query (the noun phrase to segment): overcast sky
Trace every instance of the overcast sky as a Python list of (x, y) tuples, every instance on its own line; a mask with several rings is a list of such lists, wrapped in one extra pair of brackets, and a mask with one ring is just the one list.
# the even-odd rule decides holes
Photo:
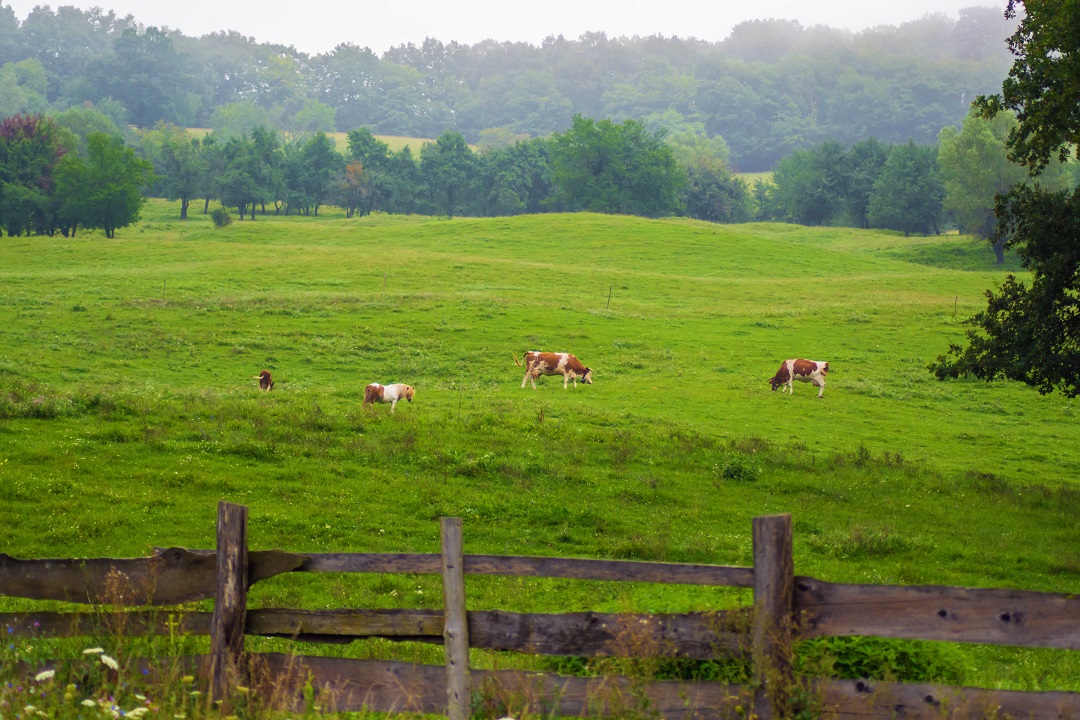
[(549, 34), (574, 40), (587, 31), (604, 31), (611, 37), (658, 34), (718, 41), (726, 38), (733, 26), (745, 20), (770, 18), (795, 19), (805, 26), (820, 24), (857, 30), (882, 24), (895, 25), (940, 11), (954, 18), (960, 8), (977, 5), (1005, 7), (1005, 0), (565, 0), (526, 3), (511, 0), (111, 0), (63, 0), (58, 2), (15, 0), (8, 2), (21, 21), (36, 5), (112, 8), (120, 17), (131, 13), (142, 25), (167, 26), (192, 37), (229, 28), (262, 42), (281, 43), (311, 54), (325, 52), (346, 41), (382, 53), (391, 46), (421, 42), (427, 37), (470, 44), (486, 39), (539, 43)]

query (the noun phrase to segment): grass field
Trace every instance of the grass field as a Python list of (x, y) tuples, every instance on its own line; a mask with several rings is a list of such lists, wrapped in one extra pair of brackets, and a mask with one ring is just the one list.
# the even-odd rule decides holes
[[(964, 333), (963, 319), (983, 307), (983, 292), (1004, 278), (986, 245), (965, 237), (904, 238), (892, 233), (766, 224), (736, 226), (589, 214), (453, 220), (413, 217), (263, 217), (217, 230), (201, 213), (182, 224), (172, 204), (153, 202), (139, 225), (119, 231), (117, 239), (4, 238), (0, 250), (0, 551), (22, 557), (140, 555), (155, 546), (213, 547), (216, 504), (221, 498), (249, 505), (251, 547), (311, 551), (437, 551), (439, 516), (463, 517), (466, 551), (749, 564), (751, 517), (783, 511), (794, 515), (796, 572), (832, 581), (989, 586), (1080, 593), (1080, 439), (1075, 402), (1012, 383), (937, 382), (924, 366)], [(470, 607), (544, 611), (701, 609), (746, 601), (745, 591), (470, 577)], [(276, 579), (253, 587), (252, 605), (320, 607), (435, 607), (441, 599), (437, 578), (350, 576)], [(1080, 662), (1068, 654), (971, 647), (959, 651), (967, 682), (997, 687), (1080, 689)], [(570, 350), (594, 370), (594, 385), (565, 391), (552, 377), (525, 391), (510, 355), (531, 349)], [(766, 382), (784, 358), (829, 360), (831, 372), (823, 400), (810, 385), (798, 384), (793, 397), (771, 392)], [(408, 382), (418, 390), (414, 403), (361, 412), (362, 387), (372, 382)], [(441, 652), (372, 641), (330, 651), (409, 659)], [(267, 367), (275, 374), (276, 390), (261, 394), (251, 377)]]

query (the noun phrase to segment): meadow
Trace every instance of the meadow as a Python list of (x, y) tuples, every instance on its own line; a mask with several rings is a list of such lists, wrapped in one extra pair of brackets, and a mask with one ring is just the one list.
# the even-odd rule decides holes
[[(213, 547), (216, 503), (223, 499), (250, 506), (250, 547), (307, 551), (436, 552), (440, 515), (464, 518), (466, 552), (750, 564), (752, 516), (789, 511), (794, 516), (796, 573), (831, 581), (982, 586), (1080, 593), (1080, 440), (1075, 401), (1008, 382), (936, 381), (925, 366), (964, 335), (964, 319), (984, 306), (983, 292), (1018, 267), (997, 268), (986, 244), (960, 235), (908, 239), (890, 232), (767, 224), (721, 226), (695, 221), (582, 214), (483, 219), (373, 216), (263, 217), (218, 229), (200, 213), (180, 223), (176, 204), (152, 201), (140, 224), (103, 236), (3, 238), (0, 248), (0, 551), (17, 557), (140, 556), (157, 546)], [(745, 590), (470, 577), (470, 608), (540, 611), (686, 611), (744, 604)], [(439, 607), (438, 578), (399, 576), (277, 578), (253, 587), (252, 606), (345, 607)], [(967, 683), (994, 687), (1080, 690), (1080, 661), (1065, 653), (965, 646), (950, 650)], [(555, 377), (523, 390), (512, 356), (531, 349), (570, 351), (594, 370), (594, 384), (565, 390)], [(793, 397), (771, 392), (767, 382), (784, 358), (800, 356), (831, 362), (823, 400), (809, 384), (796, 384)], [(369, 641), (330, 652), (438, 661), (441, 649)], [(367, 382), (407, 382), (417, 389), (414, 403), (360, 409)], [(275, 391), (261, 393), (252, 377), (265, 367), (274, 373)], [(6, 610), (23, 608), (21, 601), (0, 600)]]

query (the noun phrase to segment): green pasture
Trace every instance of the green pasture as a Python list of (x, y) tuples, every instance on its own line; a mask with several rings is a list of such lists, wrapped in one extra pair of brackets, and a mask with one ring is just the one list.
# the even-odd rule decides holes
[[(985, 244), (959, 235), (913, 239), (887, 232), (765, 224), (732, 226), (587, 214), (453, 220), (415, 217), (262, 217), (217, 229), (200, 213), (182, 224), (175, 204), (153, 202), (140, 224), (107, 241), (100, 236), (3, 238), (0, 249), (0, 552), (22, 557), (140, 555), (157, 546), (213, 547), (216, 503), (223, 499), (249, 505), (251, 547), (311, 551), (437, 552), (439, 516), (463, 517), (466, 551), (748, 564), (751, 556), (750, 519), (784, 511), (794, 515), (796, 572), (832, 581), (983, 586), (1080, 593), (1080, 432), (1075, 401), (1007, 382), (935, 381), (925, 365), (963, 336), (963, 320), (984, 306), (983, 292), (1005, 278)], [(746, 602), (745, 591), (518, 579), (469, 578), (470, 607), (537, 611), (702, 609)], [(438, 578), (404, 576), (283, 577), (253, 587), (252, 605), (312, 607), (436, 607), (442, 601)], [(970, 647), (958, 651), (966, 682), (1001, 687), (1080, 689), (1080, 663), (1069, 654)], [(525, 390), (511, 356), (532, 349), (571, 351), (594, 370), (594, 384), (565, 390), (554, 377)], [(798, 356), (831, 362), (823, 400), (805, 383), (787, 397), (765, 383), (783, 359)], [(372, 382), (407, 382), (416, 388), (415, 402), (361, 410), (362, 386)], [(326, 652), (401, 658), (430, 657), (440, 650), (371, 642)], [(251, 376), (270, 368), (277, 388), (262, 394)]]

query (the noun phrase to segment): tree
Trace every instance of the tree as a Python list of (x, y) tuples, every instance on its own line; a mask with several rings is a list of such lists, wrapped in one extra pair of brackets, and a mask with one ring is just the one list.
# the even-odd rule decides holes
[(546, 143), (541, 139), (518, 142), (511, 146), (481, 154), (478, 159), (477, 177), (479, 212), (487, 216), (511, 215), (541, 212), (552, 188), (552, 173)]
[[(972, 317), (966, 348), (952, 343), (947, 356), (941, 356), (929, 367), (940, 379), (967, 374), (987, 380), (1003, 377), (1018, 380), (1047, 393), (1057, 390), (1072, 398), (1080, 394), (1080, 196), (1076, 190), (1051, 192), (1038, 187), (1017, 186), (997, 202), (998, 232), (1007, 237), (1006, 246), (1016, 249), (1023, 267), (1032, 273), (1030, 286), (1010, 274), (997, 292), (987, 290), (988, 308)], [(1076, 18), (1080, 16), (1080, 0), (1026, 0), (1020, 26), (1008, 41), (1015, 60), (1000, 95), (978, 98), (977, 105), (985, 117), (992, 118), (1003, 109), (1014, 110), (1019, 124), (1010, 132), (1006, 144), (1011, 158), (1036, 173), (1054, 156), (1065, 161), (1080, 141), (1080, 35), (1076, 31)], [(1008, 0), (1007, 15), (1016, 17), (1020, 1)]]
[(872, 226), (904, 231), (905, 237), (914, 232), (939, 234), (944, 190), (937, 172), (936, 148), (932, 146), (919, 146), (910, 140), (906, 145), (898, 145), (893, 147), (878, 179), (874, 184), (868, 207), (868, 219)]
[(331, 194), (344, 169), (344, 160), (340, 154), (336, 152), (333, 141), (322, 132), (318, 132), (299, 148), (287, 153), (284, 168), (284, 183), (288, 207), (294, 207), (300, 210), (306, 215), (311, 211), (317, 216), (319, 208)]
[(204, 157), (197, 139), (189, 137), (184, 130), (165, 123), (159, 123), (155, 130), (143, 136), (143, 145), (152, 161), (158, 177), (159, 190), (166, 199), (181, 201), (180, 220), (187, 220), (188, 205), (202, 190), (206, 170)]
[(420, 167), (424, 183), (438, 210), (449, 217), (453, 216), (469, 193), (475, 157), (460, 133), (447, 131), (438, 137), (435, 143), (427, 143), (422, 147)]
[(153, 181), (153, 166), (149, 161), (139, 158), (133, 149), (125, 146), (119, 138), (103, 133), (92, 133), (87, 140), (88, 147), (85, 159), (74, 154), (65, 156), (57, 167), (57, 196), (61, 199), (63, 211), (86, 229), (101, 229), (107, 238), (115, 238), (115, 231), (137, 221), (144, 199), (142, 189)]
[(845, 170), (846, 162), (844, 146), (834, 141), (826, 141), (809, 150), (796, 150), (778, 162), (773, 173), (772, 199), (784, 219), (806, 225), (820, 225), (828, 222), (843, 209), (846, 186)]
[(336, 131), (335, 109), (329, 105), (316, 101), (310, 101), (294, 114), (290, 120), (287, 129), (291, 132), (298, 135), (308, 135), (319, 132), (330, 133)]
[(869, 228), (868, 211), (874, 184), (880, 176), (890, 153), (890, 147), (873, 138), (868, 138), (853, 145), (847, 156), (847, 168), (846, 199), (853, 223), (860, 228)]
[(133, 28), (126, 29), (113, 43), (112, 53), (104, 58), (91, 73), (99, 89), (97, 99), (108, 97), (117, 98), (132, 114), (132, 120), (138, 127), (151, 127), (159, 121), (171, 122), (181, 126), (189, 126), (194, 119), (201, 101), (194, 92), (194, 81), (186, 71), (186, 58), (177, 53), (167, 32), (150, 26), (141, 32)]
[(10, 235), (18, 235), (27, 231), (49, 232), (52, 227), (49, 198), (54, 193), (56, 169), (68, 151), (62, 139), (63, 133), (51, 119), (38, 115), (16, 115), (0, 122), (0, 221)]
[(355, 191), (357, 198), (356, 210), (362, 215), (368, 214), (374, 210), (387, 210), (393, 194), (392, 161), (389, 145), (375, 137), (366, 126), (347, 132), (348, 150), (348, 157), (358, 165), (346, 179), (347, 183), (356, 181)]
[(686, 182), (686, 173), (676, 162), (672, 149), (664, 141), (665, 133), (648, 131), (641, 123), (629, 119), (619, 125), (607, 119), (598, 121), (575, 114), (571, 127), (566, 132), (553, 134), (550, 150), (556, 188), (554, 199), (569, 208), (598, 212), (632, 214), (655, 217), (680, 211), (680, 193)]

